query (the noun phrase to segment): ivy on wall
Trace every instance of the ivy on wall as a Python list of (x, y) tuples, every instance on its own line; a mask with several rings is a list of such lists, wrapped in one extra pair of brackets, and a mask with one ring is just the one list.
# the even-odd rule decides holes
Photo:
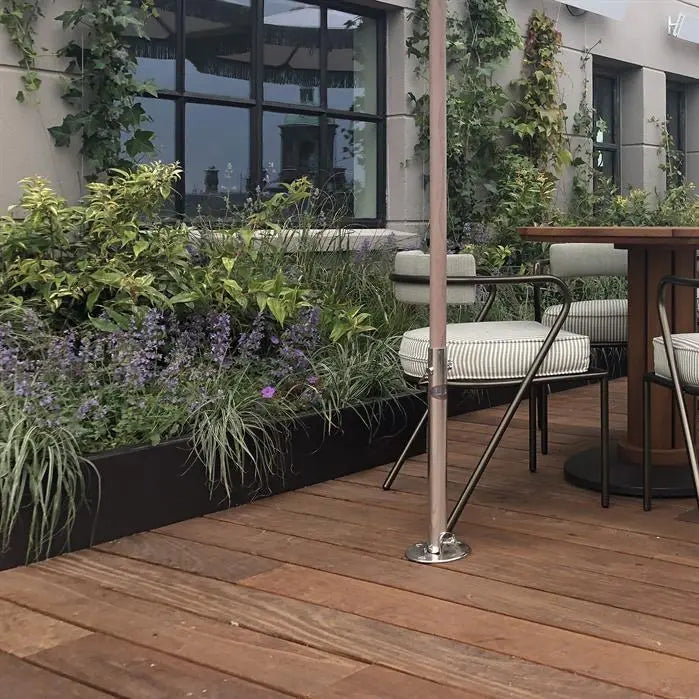
[(67, 71), (69, 78), (63, 97), (72, 109), (60, 125), (49, 129), (57, 147), (69, 146), (73, 136), (79, 134), (81, 139), (81, 153), (84, 157), (91, 177), (113, 168), (127, 165), (140, 155), (153, 152), (153, 132), (142, 127), (149, 120), (138, 99), (143, 94), (155, 94), (155, 86), (135, 80), (136, 61), (128, 47), (126, 34), (144, 35), (145, 20), (149, 14), (154, 14), (152, 0), (143, 0), (136, 7), (128, 0), (83, 0), (75, 10), (67, 11), (58, 17), (66, 31), (74, 30), (75, 35), (81, 37), (81, 41), (72, 40), (59, 51), (59, 56), (69, 59)]
[(5, 29), (12, 44), (20, 55), (18, 66), (24, 70), (21, 80), (23, 89), (19, 90), (16, 95), (16, 99), (21, 102), (25, 101), (26, 93), (30, 93), (39, 89), (41, 82), (36, 66), (37, 55), (35, 45), (36, 24), (39, 17), (43, 16), (38, 0), (0, 0), (0, 23)]
[[(98, 177), (112, 168), (130, 165), (141, 155), (153, 152), (153, 132), (145, 128), (149, 119), (138, 99), (144, 94), (155, 94), (155, 85), (135, 80), (136, 61), (129, 49), (126, 35), (144, 36), (146, 17), (155, 14), (152, 0), (141, 0), (137, 5), (128, 0), (81, 0), (76, 8), (65, 12), (56, 18), (71, 39), (58, 52), (58, 56), (68, 59), (67, 82), (63, 97), (71, 109), (60, 125), (49, 128), (56, 147), (69, 146), (76, 135), (81, 141), (80, 153), (84, 156), (89, 180)], [(23, 89), (17, 92), (17, 99), (23, 103), (26, 93), (37, 91), (41, 83), (36, 67), (37, 52), (35, 47), (36, 25), (38, 18), (43, 16), (38, 0), (0, 0), (0, 21), (20, 56), (17, 64), (25, 70), (21, 78)]]

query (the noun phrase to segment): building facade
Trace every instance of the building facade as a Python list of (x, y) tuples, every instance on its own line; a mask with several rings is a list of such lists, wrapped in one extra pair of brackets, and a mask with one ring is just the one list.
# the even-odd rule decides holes
[[(406, 54), (412, 0), (335, 2), (324, 0), (156, 0), (160, 15), (148, 22), (148, 40), (132, 37), (131, 45), (139, 60), (138, 75), (156, 82), (159, 96), (144, 98), (159, 159), (184, 163), (184, 177), (173, 207), (178, 214), (219, 214), (225, 201), (240, 202), (258, 186), (273, 190), (302, 175), (309, 176), (341, 204), (358, 227), (385, 228), (420, 235), (428, 215), (424, 164), (414, 151), (416, 132), (407, 95), (426, 90), (415, 78), (415, 64)], [(560, 93), (567, 106), (569, 131), (583, 94), (608, 127), (595, 133), (593, 163), (625, 189), (631, 186), (663, 191), (661, 132), (654, 120), (667, 122), (688, 179), (699, 182), (699, 42), (699, 0), (577, 0), (569, 5), (553, 0), (510, 0), (508, 7), (524, 33), (531, 11), (539, 8), (555, 19), (562, 36)], [(64, 64), (55, 54), (66, 38), (54, 15), (60, 13), (61, 0), (39, 21), (36, 45), (42, 47), (38, 62), (43, 87), (22, 104), (15, 99), (21, 75), (15, 50), (0, 30), (0, 208), (17, 201), (19, 178), (37, 174), (48, 178), (65, 197), (75, 200), (81, 193), (85, 175), (77, 147), (55, 148), (47, 129), (60, 123), (66, 111), (60, 95)], [(497, 79), (505, 83), (519, 76), (522, 56), (514, 54)], [(455, 12), (465, 0), (450, 0)], [(582, 144), (570, 133), (573, 148)]]

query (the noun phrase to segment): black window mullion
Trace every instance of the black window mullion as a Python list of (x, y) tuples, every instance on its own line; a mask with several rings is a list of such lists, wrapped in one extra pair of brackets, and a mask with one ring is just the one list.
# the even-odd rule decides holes
[(322, 187), (329, 182), (332, 165), (331, 161), (331, 150), (328, 146), (328, 137), (329, 133), (327, 111), (327, 78), (328, 72), (327, 68), (328, 50), (327, 19), (327, 7), (321, 7), (319, 47), (320, 58), (319, 73), (319, 100), (321, 108), (319, 119), (319, 162), (318, 185)]
[(184, 216), (185, 208), (186, 179), (185, 136), (186, 106), (184, 98), (178, 98), (175, 103), (175, 156), (182, 169), (182, 173), (179, 181), (176, 186), (176, 198), (175, 207), (176, 211), (179, 215)]
[(186, 6), (185, 4), (187, 0), (177, 0), (176, 25), (176, 61), (175, 59), (176, 72), (175, 89), (181, 95), (185, 89), (185, 65), (186, 43), (185, 26)]
[(254, 14), (254, 32), (252, 54), (251, 96), (255, 102), (250, 115), (250, 140), (249, 149), (251, 190), (262, 183), (263, 110), (264, 79), (264, 0), (253, 0)]
[(387, 25), (383, 13), (376, 21), (377, 59), (377, 115), (381, 118), (377, 125), (377, 145), (376, 214), (379, 225), (385, 225), (387, 213), (386, 209), (387, 171), (386, 115), (387, 108), (386, 103), (386, 37)]

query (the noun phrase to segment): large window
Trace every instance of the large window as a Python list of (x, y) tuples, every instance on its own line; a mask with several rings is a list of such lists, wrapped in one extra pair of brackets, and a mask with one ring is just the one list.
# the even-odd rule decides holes
[(618, 188), (620, 183), (619, 115), (619, 76), (608, 73), (595, 71), (593, 75), (593, 165), (596, 171), (602, 176), (610, 179)]
[(673, 149), (669, 156), (669, 160), (672, 165), (672, 170), (668, 172), (668, 177), (681, 181), (684, 175), (686, 142), (685, 131), (685, 110), (686, 94), (684, 85), (680, 83), (667, 82), (666, 91), (666, 123)]
[(227, 208), (241, 203), (258, 187), (271, 192), (280, 191), (285, 184), (305, 175), (330, 194), (349, 220), (372, 225), (383, 223), (385, 192), (385, 27), (382, 13), (345, 5), (278, 0), (156, 0), (158, 16), (147, 20), (148, 39), (133, 37), (131, 43), (138, 60), (138, 78), (154, 80), (158, 88), (158, 99), (143, 98), (143, 105), (151, 119), (158, 159), (180, 161), (185, 169), (174, 206), (178, 214), (224, 216)]

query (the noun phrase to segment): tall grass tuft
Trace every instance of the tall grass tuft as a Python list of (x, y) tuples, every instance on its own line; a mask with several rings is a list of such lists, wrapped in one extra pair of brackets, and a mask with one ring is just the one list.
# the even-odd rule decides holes
[(81, 456), (75, 437), (61, 425), (55, 425), (49, 430), (25, 410), (23, 403), (6, 394), (0, 397), (0, 541), (3, 551), (7, 550), (20, 513), (25, 508), (30, 512), (26, 558), (27, 562), (48, 555), (56, 536), (63, 532), (69, 537), (78, 509), (85, 497), (85, 470), (93, 465)]

